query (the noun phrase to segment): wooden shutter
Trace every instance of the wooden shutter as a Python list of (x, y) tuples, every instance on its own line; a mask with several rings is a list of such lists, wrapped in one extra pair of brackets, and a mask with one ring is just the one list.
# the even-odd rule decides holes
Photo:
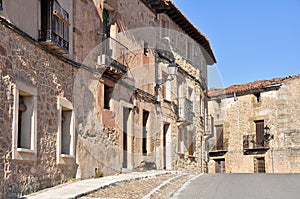
[(256, 147), (263, 147), (264, 145), (264, 121), (262, 120), (258, 121), (255, 121), (256, 125)]
[(216, 126), (216, 130), (217, 142), (217, 150), (222, 150), (223, 148), (223, 125), (219, 125), (221, 126)]
[(258, 157), (260, 158), (255, 158), (254, 161), (254, 172), (257, 173), (265, 173), (265, 158), (263, 157)]

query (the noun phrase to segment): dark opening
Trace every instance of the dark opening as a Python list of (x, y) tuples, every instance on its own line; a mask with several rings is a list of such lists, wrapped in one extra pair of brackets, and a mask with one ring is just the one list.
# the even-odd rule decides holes
[(61, 130), (61, 137), (62, 141), (61, 142), (61, 152), (62, 154), (66, 154), (70, 155), (71, 137), (71, 133), (70, 135), (71, 129), (71, 125), (72, 111), (70, 110), (62, 110)]
[(3, 10), (3, 7), (2, 0), (0, 0), (0, 10)]
[(113, 87), (110, 87), (106, 85), (104, 85), (104, 109), (108, 109), (109, 111), (110, 107), (110, 102), (112, 95), (113, 91)]
[(128, 151), (127, 143), (128, 143), (127, 141), (128, 137), (127, 139), (128, 129), (128, 122), (130, 118), (129, 118), (131, 110), (132, 109), (127, 108), (123, 108), (123, 168), (127, 168), (127, 149)]
[(163, 129), (163, 169), (166, 169), (166, 138), (168, 130), (168, 129), (170, 125), (169, 123), (165, 123)]
[(143, 130), (142, 134), (143, 132), (142, 139), (142, 151), (143, 155), (147, 155), (147, 123), (149, 115), (149, 112), (144, 110), (143, 113)]
[(256, 102), (258, 103), (261, 102), (261, 94), (260, 93), (256, 93), (254, 94), (256, 98)]
[(23, 116), (23, 112), (25, 112), (27, 108), (25, 103), (24, 100), (23, 96), (19, 96), (19, 102), (18, 119), (18, 135), (17, 148), (25, 148), (25, 146), (23, 142), (22, 141), (22, 128)]

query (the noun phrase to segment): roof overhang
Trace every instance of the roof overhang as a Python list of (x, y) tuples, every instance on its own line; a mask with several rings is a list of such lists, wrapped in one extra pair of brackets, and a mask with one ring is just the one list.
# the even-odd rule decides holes
[(142, 0), (148, 7), (156, 13), (164, 13), (170, 17), (178, 26), (182, 28), (183, 31), (199, 44), (202, 46), (203, 53), (206, 59), (206, 61), (208, 65), (212, 65), (217, 62), (212, 50), (209, 42), (207, 38), (195, 27), (173, 3), (169, 0)]

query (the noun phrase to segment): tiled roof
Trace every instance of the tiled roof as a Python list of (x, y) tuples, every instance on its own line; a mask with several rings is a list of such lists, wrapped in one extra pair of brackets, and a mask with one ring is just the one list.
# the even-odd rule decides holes
[(223, 89), (210, 89), (208, 92), (208, 97), (213, 98), (219, 96), (229, 96), (235, 94), (233, 93), (240, 94), (245, 94), (257, 92), (260, 92), (260, 90), (263, 90), (267, 88), (278, 86), (283, 83), (294, 79), (300, 78), (300, 74), (297, 75), (280, 78), (274, 78), (270, 80), (259, 80), (252, 82), (244, 84), (234, 85), (231, 86)]

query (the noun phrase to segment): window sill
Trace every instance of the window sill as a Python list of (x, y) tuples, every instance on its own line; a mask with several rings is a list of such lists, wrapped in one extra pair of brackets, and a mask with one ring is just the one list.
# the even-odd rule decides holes
[(64, 166), (72, 165), (74, 164), (75, 156), (73, 155), (64, 154), (60, 154), (58, 157), (57, 162), (58, 165), (63, 165), (61, 166), (66, 165)]
[(196, 158), (196, 156), (192, 155), (188, 155), (188, 158)]
[(176, 153), (180, 158), (184, 158), (184, 153), (182, 152), (176, 152)]
[(33, 161), (37, 160), (36, 159), (36, 151), (34, 150), (23, 148), (16, 148), (13, 152), (13, 156), (12, 158), (16, 160)]
[(72, 155), (65, 154), (61, 154), (61, 158), (72, 159), (76, 158)]
[(17, 152), (21, 153), (34, 154), (35, 154), (35, 151), (30, 149), (22, 148), (17, 148)]

